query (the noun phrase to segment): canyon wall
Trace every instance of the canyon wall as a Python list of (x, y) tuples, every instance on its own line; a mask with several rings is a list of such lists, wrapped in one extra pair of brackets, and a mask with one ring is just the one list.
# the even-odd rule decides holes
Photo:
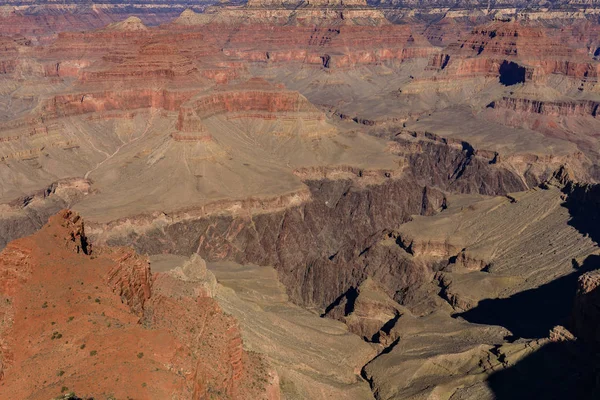
[(177, 91), (142, 89), (140, 90), (121, 90), (97, 92), (90, 92), (77, 94), (59, 95), (45, 101), (42, 106), (43, 113), (46, 119), (63, 117), (103, 111), (110, 111), (131, 110), (143, 108), (161, 108), (167, 110), (175, 111), (179, 109), (184, 102), (194, 95), (195, 91)]
[[(166, 252), (187, 255), (197, 252), (208, 260), (234, 260), (240, 263), (250, 263), (275, 266), (292, 299), (304, 305), (324, 308), (349, 289), (371, 276), (386, 284), (390, 294), (398, 299), (407, 293), (394, 293), (416, 287), (430, 279), (434, 271), (412, 263), (402, 257), (403, 250), (398, 245), (387, 248), (374, 245), (415, 214), (429, 215), (444, 207), (445, 195), (440, 189), (463, 193), (500, 194), (526, 189), (524, 181), (513, 172), (490, 163), (487, 159), (442, 143), (422, 142), (423, 152), (412, 154), (404, 175), (399, 176), (386, 171), (373, 172), (356, 170), (342, 179), (319, 178), (323, 173), (303, 172), (303, 180), (310, 190), (310, 199), (300, 205), (270, 212), (223, 214), (170, 222), (165, 225), (147, 226), (140, 236), (134, 231), (124, 236), (117, 234), (107, 241), (112, 244), (130, 243), (142, 253), (157, 254)], [(101, 229), (119, 231), (117, 222)]]
[[(579, 277), (573, 315), (573, 325), (574, 333), (587, 344), (596, 350), (600, 349), (600, 255), (592, 255), (582, 262), (581, 268), (589, 271)], [(600, 243), (600, 185), (571, 184), (564, 190), (569, 194), (565, 204), (572, 217), (570, 223), (580, 231), (590, 236), (596, 243)]]
[(555, 116), (587, 116), (596, 117), (600, 102), (588, 100), (578, 101), (547, 101), (521, 98), (507, 97), (501, 99), (493, 102), (488, 105), (489, 108), (502, 109), (521, 112)]
[(0, 217), (0, 249), (4, 248), (10, 241), (33, 234), (47, 223), (48, 218), (63, 209), (71, 206), (81, 199), (87, 194), (91, 192), (91, 185), (89, 181), (82, 179), (65, 179), (52, 184), (43, 190), (36, 192), (15, 200), (9, 204), (2, 205), (2, 217)]

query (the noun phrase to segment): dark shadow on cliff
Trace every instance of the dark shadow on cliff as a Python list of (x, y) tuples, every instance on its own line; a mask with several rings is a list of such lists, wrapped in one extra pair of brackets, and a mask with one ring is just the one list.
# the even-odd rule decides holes
[(329, 313), (334, 309), (344, 302), (345, 302), (344, 309), (344, 315), (348, 315), (353, 312), (355, 303), (358, 296), (358, 292), (355, 287), (351, 287), (350, 289), (340, 296), (332, 303), (327, 307), (321, 317), (326, 317), (328, 313)]
[(510, 330), (516, 338), (542, 338), (547, 337), (550, 330), (557, 325), (567, 325), (572, 311), (579, 276), (588, 271), (600, 268), (600, 256), (591, 256), (586, 259), (583, 265), (578, 267), (573, 273), (536, 288), (518, 293), (508, 298), (484, 300), (479, 303), (477, 307), (463, 313), (454, 315), (473, 323), (503, 326)]
[[(586, 272), (600, 268), (600, 256), (589, 256), (581, 266), (575, 265), (574, 272), (537, 288), (518, 293), (506, 299), (495, 299), (481, 301), (477, 307), (458, 315), (468, 321), (476, 323), (506, 326), (517, 338), (538, 338), (547, 337), (548, 332), (556, 325), (568, 325), (572, 310), (579, 276)], [(564, 190), (567, 197), (563, 205), (568, 209), (571, 217), (569, 224), (583, 234), (588, 236), (596, 242), (600, 242), (600, 185), (589, 185), (567, 184)]]
[(568, 223), (584, 235), (589, 235), (596, 243), (600, 243), (600, 185), (584, 185), (570, 184), (565, 187), (564, 191), (567, 195), (567, 200), (562, 204), (570, 211), (571, 219)]
[(554, 399), (585, 400), (598, 399), (600, 395), (597, 379), (599, 368), (584, 347), (576, 342), (551, 342), (510, 367), (491, 374), (486, 383), (494, 394), (496, 400)]
[[(559, 342), (549, 343), (509, 368), (496, 372), (489, 377), (487, 382), (497, 400), (532, 399), (566, 399), (583, 400), (600, 399), (600, 358), (588, 344), (584, 335), (575, 342)], [(541, 337), (555, 324), (563, 324), (581, 334), (584, 330), (568, 323), (571, 316), (578, 277), (586, 272), (600, 268), (600, 256), (593, 255), (588, 257), (577, 271), (567, 276), (536, 289), (517, 294), (509, 299), (492, 301), (477, 307), (470, 315), (462, 314), (466, 319), (473, 320), (487, 319), (511, 329), (515, 335)], [(571, 216), (570, 225), (600, 244), (600, 186), (567, 184), (564, 191), (568, 196), (564, 204)], [(498, 311), (498, 318), (483, 314)], [(596, 296), (599, 294), (595, 291), (587, 296)], [(517, 313), (514, 317), (509, 316), (510, 311)], [(595, 322), (584, 320), (583, 324)], [(529, 315), (530, 321), (525, 320)]]
[(525, 68), (514, 62), (505, 61), (500, 65), (499, 72), (499, 80), (502, 85), (509, 86), (514, 85), (520, 83), (524, 83), (526, 78), (526, 68)]

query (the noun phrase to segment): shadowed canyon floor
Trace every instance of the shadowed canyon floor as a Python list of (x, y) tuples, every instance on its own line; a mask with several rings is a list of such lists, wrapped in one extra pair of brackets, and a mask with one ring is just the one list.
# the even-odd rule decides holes
[(5, 2), (0, 11), (0, 249), (0, 397), (36, 399), (90, 397), (97, 399), (421, 399), (436, 400), (556, 398), (593, 399), (599, 396), (600, 307), (599, 186), (600, 27), (596, 5), (554, 0), (542, 5), (515, 0), (480, 2), (339, 1), (212, 3), (147, 1), (127, 5), (114, 1), (104, 4)]

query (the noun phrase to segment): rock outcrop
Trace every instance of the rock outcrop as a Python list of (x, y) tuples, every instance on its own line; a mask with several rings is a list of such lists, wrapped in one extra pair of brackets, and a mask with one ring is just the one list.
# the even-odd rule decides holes
[[(600, 348), (600, 328), (599, 330), (600, 314), (599, 308), (600, 302), (600, 271), (596, 271), (586, 273), (579, 278), (578, 283), (573, 316), (574, 331), (578, 338), (586, 342), (592, 348), (596, 350)], [(597, 259), (600, 256), (591, 256)]]
[(382, 340), (381, 335), (386, 333), (385, 330), (390, 326), (404, 313), (409, 312), (404, 308), (392, 300), (381, 286), (371, 278), (368, 278), (359, 285), (357, 289), (351, 289), (341, 298), (330, 306), (324, 316), (339, 320), (345, 323), (352, 332), (360, 336), (367, 341), (379, 342)]
[(92, 247), (86, 237), (82, 218), (69, 211), (62, 211), (37, 233), (30, 237), (11, 242), (0, 255), (0, 274), (2, 278), (0, 316), (0, 381), (5, 395), (12, 397), (52, 398), (67, 390), (86, 397), (109, 393), (118, 397), (130, 396), (200, 398), (215, 395), (230, 398), (280, 399), (276, 374), (261, 357), (244, 351), (237, 322), (230, 316), (225, 315), (203, 287), (203, 282), (215, 282), (201, 266), (184, 268), (184, 280), (174, 274), (151, 273), (147, 259), (126, 248)]
[(132, 16), (122, 21), (110, 24), (104, 29), (107, 31), (117, 31), (128, 32), (143, 31), (147, 31), (148, 29), (139, 17)]
[(494, 109), (509, 110), (519, 112), (540, 114), (548, 116), (573, 116), (577, 117), (584, 116), (596, 117), (598, 113), (599, 102), (587, 100), (581, 101), (547, 101), (531, 99), (509, 97), (505, 97), (500, 100), (494, 101), (487, 106)]

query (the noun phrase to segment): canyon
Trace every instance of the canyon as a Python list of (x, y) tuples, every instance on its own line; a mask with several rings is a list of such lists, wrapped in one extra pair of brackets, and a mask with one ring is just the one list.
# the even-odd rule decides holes
[(599, 53), (600, 29), (595, 2), (554, 1), (534, 5), (521, 1), (330, 1), (167, 2), (149, 0), (130, 3), (4, 2), (0, 13), (0, 392), (11, 398), (55, 399), (445, 399), (596, 398), (600, 393), (598, 365), (600, 350), (600, 231)]

